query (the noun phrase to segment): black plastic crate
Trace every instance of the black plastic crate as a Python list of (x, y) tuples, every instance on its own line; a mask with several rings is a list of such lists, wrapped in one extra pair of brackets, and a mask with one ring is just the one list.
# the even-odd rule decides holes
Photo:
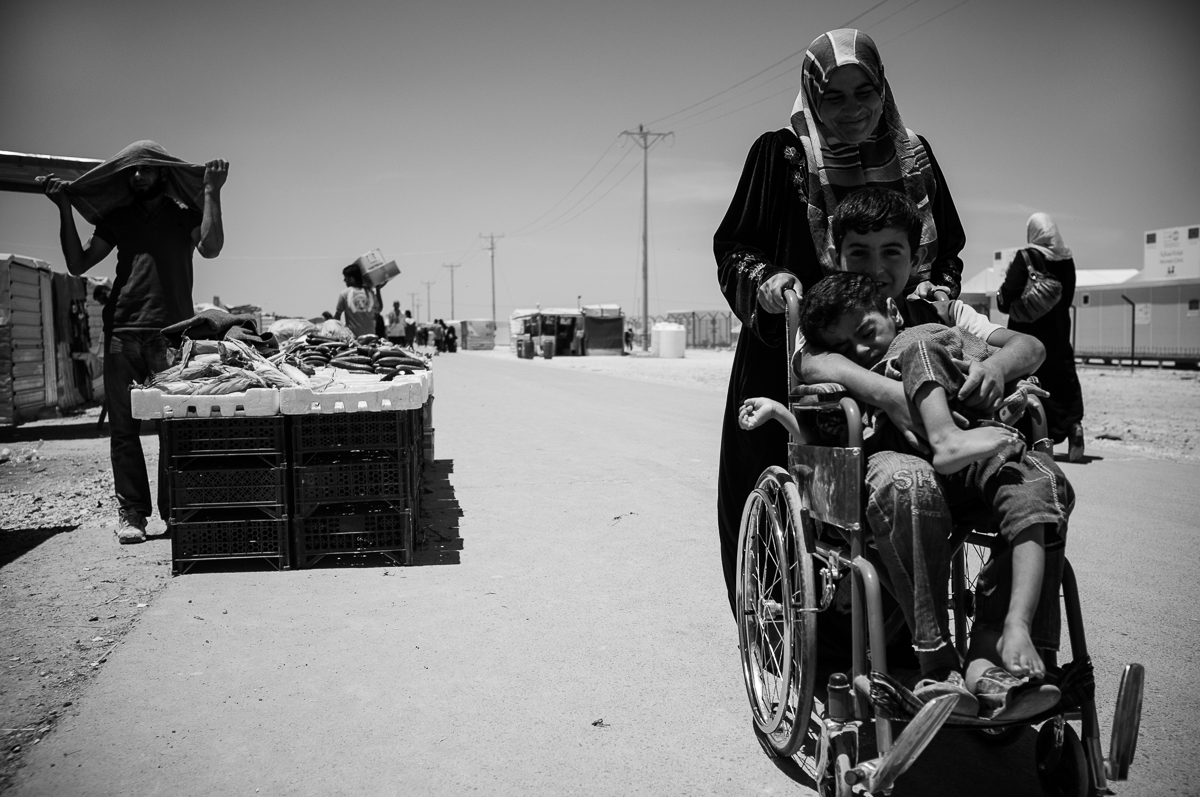
[(286, 504), (276, 504), (220, 506), (209, 505), (178, 507), (174, 506), (170, 508), (171, 522), (193, 522), (201, 520), (270, 520), (285, 519), (289, 514)]
[(210, 466), (204, 468), (168, 470), (172, 510), (250, 506), (287, 506), (287, 467), (247, 467), (247, 459), (233, 458), (224, 460), (220, 469)]
[(171, 458), (239, 454), (254, 454), (281, 457), (286, 456), (285, 416), (190, 419), (168, 419), (163, 422), (164, 453)]
[(293, 467), (295, 505), (298, 514), (308, 515), (320, 505), (353, 502), (407, 502), (412, 498), (414, 486), (410, 476), (410, 464), (406, 461), (383, 457), (373, 458), (344, 458), (338, 461)]
[(270, 560), (280, 569), (289, 567), (289, 523), (286, 517), (281, 519), (205, 520), (190, 522), (172, 522), (170, 526), (174, 569), (184, 574), (195, 562), (259, 558)]
[(323, 556), (371, 553), (381, 553), (401, 564), (411, 564), (413, 553), (413, 521), (409, 510), (399, 510), (383, 505), (365, 507), (359, 506), (323, 507), (319, 513), (309, 517), (292, 519), (294, 559), (298, 567), (309, 567)]
[(290, 416), (293, 451), (298, 455), (337, 452), (380, 450), (392, 451), (402, 457), (413, 444), (411, 417), (417, 411), (388, 411), (302, 415)]

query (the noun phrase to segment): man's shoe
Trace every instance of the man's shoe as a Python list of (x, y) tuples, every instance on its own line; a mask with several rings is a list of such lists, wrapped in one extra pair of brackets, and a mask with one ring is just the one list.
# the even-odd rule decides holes
[(951, 671), (944, 680), (938, 680), (931, 678), (926, 678), (918, 682), (913, 690), (913, 694), (923, 702), (927, 703), (936, 697), (947, 695), (955, 695), (958, 699), (952, 713), (967, 716), (977, 716), (979, 712), (979, 700), (966, 687), (962, 674), (956, 671)]
[(119, 543), (124, 544), (132, 544), (144, 542), (146, 538), (145, 531), (145, 520), (135, 513), (120, 513), (116, 533)]
[(1071, 428), (1068, 437), (1069, 446), (1068, 451), (1068, 461), (1073, 462), (1078, 462), (1082, 460), (1084, 456), (1084, 435), (1081, 423), (1075, 423)]

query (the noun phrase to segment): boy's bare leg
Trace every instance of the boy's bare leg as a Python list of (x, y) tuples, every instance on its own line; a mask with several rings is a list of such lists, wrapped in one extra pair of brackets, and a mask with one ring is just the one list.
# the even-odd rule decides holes
[(1030, 637), (1030, 626), (1038, 601), (1045, 563), (1044, 540), (1044, 525), (1036, 524), (1019, 533), (1013, 541), (1012, 556), (1012, 587), (1008, 610), (1002, 632), (979, 630), (973, 633), (968, 651), (965, 677), (967, 688), (973, 690), (980, 677), (992, 666), (1000, 665), (1016, 677), (1042, 678), (1045, 674), (1044, 664)]
[(1003, 427), (987, 426), (965, 430), (958, 427), (950, 410), (945, 389), (935, 382), (929, 381), (921, 386), (914, 397), (913, 402), (924, 425), (933, 454), (932, 461), (935, 471), (942, 474), (954, 473), (977, 461), (985, 459), (999, 452), (1017, 440), (1017, 432)]
[(758, 428), (770, 420), (775, 420), (783, 424), (793, 438), (798, 439), (802, 438), (799, 425), (795, 417), (789, 409), (778, 401), (762, 397), (756, 397), (745, 400), (739, 412), (738, 421), (742, 429), (749, 430)]

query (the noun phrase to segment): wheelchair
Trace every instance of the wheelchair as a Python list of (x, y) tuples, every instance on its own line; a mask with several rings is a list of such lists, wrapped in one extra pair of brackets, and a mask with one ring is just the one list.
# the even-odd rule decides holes
[[(736, 602), (742, 668), (756, 735), (769, 756), (792, 757), (805, 747), (813, 778), (821, 795), (886, 794), (942, 728), (972, 729), (994, 740), (1040, 724), (1035, 747), (1037, 774), (1047, 795), (1110, 795), (1109, 782), (1125, 780), (1137, 747), (1145, 672), (1140, 664), (1127, 664), (1120, 678), (1108, 758), (1102, 753), (1091, 662), (1088, 655), (1076, 579), (1068, 560), (1063, 569), (1062, 597), (1073, 660), (1059, 668), (1053, 656), (1046, 658), (1048, 677), (1062, 692), (1061, 702), (1038, 716), (1006, 721), (951, 714), (956, 698), (947, 695), (923, 704), (888, 672), (887, 644), (906, 628), (899, 610), (884, 614), (888, 577), (868, 540), (862, 415), (859, 405), (838, 385), (800, 386), (791, 366), (799, 305), (795, 292), (786, 291), (789, 403), (806, 438), (789, 443), (788, 468), (770, 467), (761, 474), (742, 511), (737, 565)], [(964, 656), (974, 608), (974, 581), (989, 551), (993, 537), (972, 528), (956, 529), (952, 547), (950, 599), (954, 645)], [(814, 699), (818, 666), (816, 615), (830, 610), (840, 589), (849, 592), (849, 669), (830, 673), (823, 705)], [(817, 426), (845, 420), (845, 446), (818, 445)], [(1028, 412), (1042, 451), (1052, 444), (1044, 438), (1045, 416), (1035, 397), (1029, 396)], [(876, 756), (862, 761), (859, 733), (873, 724)], [(1083, 736), (1076, 732), (1070, 721), (1079, 721)]]

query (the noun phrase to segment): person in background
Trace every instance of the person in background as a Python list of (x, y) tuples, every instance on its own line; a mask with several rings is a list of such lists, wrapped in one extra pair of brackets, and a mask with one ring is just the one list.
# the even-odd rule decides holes
[(1072, 323), (1071, 314), (1076, 282), (1076, 273), (1072, 252), (1065, 244), (1055, 222), (1047, 213), (1032, 214), (1027, 223), (1027, 245), (1010, 264), (998, 295), (998, 306), (1001, 312), (1007, 312), (1012, 303), (1021, 297), (1028, 279), (1027, 260), (1035, 268), (1046, 272), (1058, 279), (1063, 288), (1061, 298), (1045, 315), (1031, 322), (1019, 322), (1009, 318), (1008, 328), (1037, 338), (1046, 347), (1046, 359), (1035, 375), (1049, 395), (1041, 400), (1046, 411), (1049, 437), (1056, 444), (1068, 440), (1068, 461), (1077, 462), (1084, 457), (1084, 435), (1082, 427), (1084, 407), (1081, 387), (1076, 370), (1071, 335)]
[(404, 316), (401, 314), (399, 301), (394, 301), (392, 308), (387, 315), (386, 338), (393, 344), (402, 346), (405, 342), (405, 335)]
[(342, 269), (346, 287), (339, 295), (333, 318), (339, 321), (345, 312), (345, 324), (356, 337), (376, 333), (376, 316), (382, 309), (381, 288), (377, 287), (370, 291), (364, 288), (361, 271), (358, 263), (353, 263)]
[(431, 339), (431, 344), (434, 348), (436, 352), (440, 352), (444, 351), (444, 329), (440, 318), (434, 320), (429, 332)]
[(410, 309), (404, 312), (403, 326), (404, 332), (404, 346), (411, 348), (416, 345), (416, 340), (417, 326)]
[[(140, 437), (141, 421), (132, 415), (130, 387), (171, 366), (168, 345), (160, 330), (194, 315), (192, 251), (207, 259), (216, 258), (224, 244), (220, 194), (228, 175), (228, 162), (215, 159), (202, 166), (183, 162), (152, 141), (138, 141), (71, 183), (51, 176), (45, 181), (44, 192), (59, 208), (61, 245), (70, 274), (82, 275), (117, 249), (116, 277), (104, 308), (104, 380), (111, 439), (111, 461), (119, 514), (116, 536), (122, 545), (145, 541), (147, 521), (152, 509), (150, 489)], [(166, 477), (166, 462), (160, 447), (158, 495), (159, 514), (165, 522), (169, 519), (169, 491)], [(86, 245), (81, 244), (71, 206), (97, 226)]]
[(633, 351), (634, 334), (632, 328), (627, 328), (624, 332), (623, 338), (625, 350), (629, 352)]
[(450, 353), (457, 353), (457, 332), (454, 324), (450, 325), (446, 325), (445, 332), (446, 350)]

